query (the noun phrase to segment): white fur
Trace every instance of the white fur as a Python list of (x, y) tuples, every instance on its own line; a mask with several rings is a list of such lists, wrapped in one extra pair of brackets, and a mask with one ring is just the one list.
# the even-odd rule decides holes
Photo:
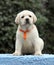
[[(20, 24), (18, 25), (18, 28), (16, 33), (16, 44), (15, 44), (15, 52), (13, 53), (14, 55), (22, 55), (22, 51), (23, 53), (33, 53), (34, 50), (34, 55), (41, 55), (42, 54), (42, 51), (44, 46), (44, 43), (43, 40), (39, 37), (38, 30), (37, 30), (37, 27), (33, 23), (37, 21), (37, 18), (33, 12), (27, 10), (25, 10), (19, 13), (19, 14), (18, 13), (16, 18), (15, 21), (17, 24)], [(27, 32), (27, 37), (26, 40), (23, 39), (23, 35), (24, 33), (20, 31), (19, 31), (19, 29), (26, 30), (26, 29), (30, 30), (29, 32)], [(30, 24), (26, 24), (26, 18), (28, 18), (29, 19), (29, 22)], [(31, 15), (31, 17), (28, 16)], [(25, 16), (22, 18), (22, 16)], [(24, 47), (22, 48), (22, 47)], [(33, 47), (34, 47), (34, 48)], [(22, 50), (23, 49), (23, 50)]]

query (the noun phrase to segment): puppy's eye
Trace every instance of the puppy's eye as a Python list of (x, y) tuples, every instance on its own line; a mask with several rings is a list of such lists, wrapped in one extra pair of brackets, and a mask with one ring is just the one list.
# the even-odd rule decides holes
[(20, 18), (24, 18), (24, 16), (23, 16)]
[(32, 17), (30, 14), (29, 17)]

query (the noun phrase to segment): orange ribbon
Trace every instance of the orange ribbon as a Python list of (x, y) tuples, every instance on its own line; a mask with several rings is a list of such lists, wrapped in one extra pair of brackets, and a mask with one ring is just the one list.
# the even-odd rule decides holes
[(27, 32), (29, 32), (29, 30), (24, 31), (24, 30), (20, 29), (20, 31), (24, 33), (23, 37), (25, 41), (27, 37)]

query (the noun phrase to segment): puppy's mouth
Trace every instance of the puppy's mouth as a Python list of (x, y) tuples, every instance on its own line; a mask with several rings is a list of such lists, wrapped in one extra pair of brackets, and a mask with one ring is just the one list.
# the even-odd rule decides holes
[(29, 18), (26, 18), (24, 22), (25, 23), (23, 23), (20, 25), (28, 28), (31, 24)]

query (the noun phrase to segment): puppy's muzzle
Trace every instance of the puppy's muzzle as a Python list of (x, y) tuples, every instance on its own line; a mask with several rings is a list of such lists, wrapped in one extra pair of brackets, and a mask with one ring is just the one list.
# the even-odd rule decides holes
[(24, 19), (26, 20), (26, 24), (29, 24), (30, 23), (28, 18)]

